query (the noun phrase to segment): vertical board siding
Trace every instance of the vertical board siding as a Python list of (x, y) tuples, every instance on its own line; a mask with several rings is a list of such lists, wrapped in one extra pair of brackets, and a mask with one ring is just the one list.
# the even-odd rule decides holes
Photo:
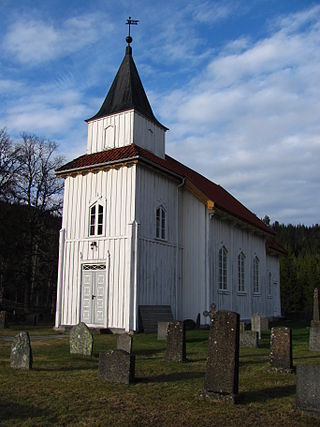
[[(137, 170), (136, 193), (136, 220), (139, 224), (138, 264), (137, 279), (137, 305), (144, 304), (170, 304), (173, 312), (175, 312), (176, 257), (177, 237), (176, 223), (177, 197), (177, 188), (178, 182), (165, 175), (153, 172), (153, 170), (143, 166), (138, 166)], [(156, 238), (156, 210), (160, 205), (164, 207), (166, 211), (167, 225), (167, 238), (164, 242)]]
[(159, 127), (159, 126), (142, 116), (138, 113), (134, 111), (134, 131), (133, 142), (138, 145), (149, 150), (158, 156), (164, 158), (165, 156), (165, 131)]
[[(207, 309), (206, 304), (206, 210), (206, 206), (196, 198), (188, 191), (182, 191), (183, 199), (180, 208), (182, 215), (182, 220), (183, 234), (182, 238), (183, 256), (183, 268), (181, 289), (182, 303), (182, 317), (196, 320), (197, 315)], [(200, 320), (204, 323), (204, 317)]]
[[(70, 325), (78, 323), (80, 319), (81, 273), (82, 263), (106, 263), (106, 301), (107, 310), (105, 327), (125, 328), (129, 326), (125, 322), (129, 320), (127, 312), (130, 302), (126, 300), (129, 294), (131, 261), (131, 224), (134, 219), (135, 205), (134, 190), (135, 186), (136, 166), (125, 167), (70, 177), (66, 177), (65, 192), (69, 197), (65, 197), (63, 223), (66, 232), (61, 299), (61, 324)], [(102, 236), (89, 236), (89, 206), (96, 201), (102, 204), (105, 210), (104, 215), (105, 228)], [(93, 240), (97, 243), (97, 247), (93, 249), (89, 246)]]

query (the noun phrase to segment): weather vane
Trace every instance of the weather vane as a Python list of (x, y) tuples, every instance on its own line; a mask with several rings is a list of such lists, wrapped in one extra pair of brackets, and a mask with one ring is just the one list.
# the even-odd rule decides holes
[(127, 37), (126, 38), (127, 44), (128, 42), (129, 46), (132, 41), (133, 40), (131, 36), (131, 25), (138, 25), (139, 20), (137, 20), (131, 19), (130, 15), (129, 18), (128, 18), (126, 23), (129, 27), (129, 33)]

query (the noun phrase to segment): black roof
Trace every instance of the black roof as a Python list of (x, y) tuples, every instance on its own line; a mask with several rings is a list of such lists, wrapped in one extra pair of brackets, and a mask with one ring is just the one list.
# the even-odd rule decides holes
[(162, 128), (168, 130), (155, 117), (145, 92), (132, 56), (132, 50), (131, 46), (127, 46), (125, 55), (119, 69), (106, 97), (100, 109), (96, 115), (86, 121), (104, 117), (108, 115), (132, 109), (134, 109), (150, 120), (154, 122)]

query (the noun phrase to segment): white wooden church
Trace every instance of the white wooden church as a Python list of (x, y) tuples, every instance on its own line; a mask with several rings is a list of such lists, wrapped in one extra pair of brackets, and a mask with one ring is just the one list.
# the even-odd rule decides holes
[(281, 316), (279, 257), (284, 250), (273, 241), (274, 232), (223, 188), (171, 157), (165, 154), (165, 136), (168, 129), (156, 119), (147, 98), (132, 56), (132, 47), (128, 44), (122, 64), (98, 113), (88, 120), (87, 153), (65, 165), (55, 172), (65, 179), (63, 218), (60, 236), (56, 315), (55, 326), (73, 325), (83, 321), (91, 328), (110, 328), (139, 331), (139, 306), (170, 306), (175, 319), (195, 319), (201, 312), (201, 324), (209, 323), (202, 313), (214, 302), (218, 309), (227, 309), (240, 313), (241, 319), (249, 319), (254, 312), (269, 317)]

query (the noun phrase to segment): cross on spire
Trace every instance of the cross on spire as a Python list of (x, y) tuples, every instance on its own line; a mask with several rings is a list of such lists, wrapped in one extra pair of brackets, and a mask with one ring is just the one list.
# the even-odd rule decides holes
[(130, 15), (129, 18), (128, 18), (126, 23), (129, 27), (129, 33), (127, 37), (126, 36), (126, 40), (127, 42), (129, 46), (132, 41), (131, 32), (131, 25), (138, 25), (139, 20), (137, 20), (131, 19)]
[(211, 320), (212, 320), (216, 312), (216, 304), (212, 303), (210, 306), (210, 311), (205, 310), (203, 313), (204, 316), (207, 317), (209, 316)]

